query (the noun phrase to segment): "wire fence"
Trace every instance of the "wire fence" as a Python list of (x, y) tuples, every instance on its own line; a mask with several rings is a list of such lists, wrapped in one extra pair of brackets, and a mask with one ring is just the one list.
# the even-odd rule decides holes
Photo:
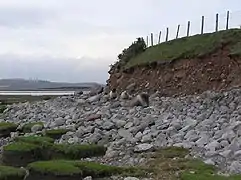
[(233, 12), (227, 11), (226, 13), (218, 14), (214, 14), (214, 16), (210, 17), (201, 16), (201, 18), (193, 21), (189, 21), (185, 23), (174, 26), (168, 27), (160, 31), (155, 33), (151, 33), (150, 35), (146, 37), (146, 41), (147, 47), (153, 46), (157, 44), (179, 38), (201, 34), (215, 32), (222, 30), (224, 30), (236, 28), (241, 28), (241, 11), (237, 11)]

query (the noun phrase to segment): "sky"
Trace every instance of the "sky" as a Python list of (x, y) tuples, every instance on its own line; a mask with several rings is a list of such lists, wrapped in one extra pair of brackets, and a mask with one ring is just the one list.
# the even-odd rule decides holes
[(187, 20), (191, 21), (191, 34), (198, 33), (200, 26), (200, 16), (205, 15), (205, 31), (212, 31), (214, 28), (214, 18), (216, 13), (220, 13), (220, 28), (225, 27), (225, 14), (228, 9), (230, 12), (230, 26), (235, 27), (241, 25), (241, 9), (239, 0), (184, 0), (180, 1), (174, 0), (122, 0), (120, 1), (110, 0), (25, 0), (0, 0), (0, 78), (34, 78), (53, 81), (76, 82), (94, 82), (105, 83), (108, 78), (108, 73), (109, 65), (115, 62), (119, 53), (126, 48), (138, 37), (145, 37), (151, 33), (154, 33), (154, 42), (156, 42), (159, 31), (164, 30), (169, 26), (170, 38), (174, 38), (177, 24), (181, 24), (180, 36), (185, 35), (185, 27)]

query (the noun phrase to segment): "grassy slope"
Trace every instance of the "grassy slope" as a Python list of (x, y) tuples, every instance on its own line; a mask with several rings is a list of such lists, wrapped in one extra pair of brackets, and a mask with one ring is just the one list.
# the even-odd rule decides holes
[(205, 163), (198, 159), (189, 158), (185, 158), (185, 156), (189, 154), (189, 151), (183, 148), (173, 147), (169, 147), (160, 150), (156, 152), (152, 158), (154, 158), (148, 164), (149, 168), (151, 168), (154, 172), (154, 179), (161, 180), (239, 180), (241, 179), (241, 175), (234, 175), (226, 177), (221, 175), (218, 175), (216, 167), (209, 165), (205, 164)]
[(209, 33), (201, 35), (197, 35), (189, 37), (186, 37), (162, 43), (149, 48), (144, 52), (134, 58), (130, 59), (130, 61), (124, 67), (127, 68), (142, 64), (149, 63), (157, 61), (170, 61), (178, 59), (191, 58), (207, 55), (213, 52), (218, 49), (224, 44), (228, 44), (230, 51), (230, 55), (237, 56), (241, 55), (241, 29), (229, 29), (231, 30), (220, 31), (216, 33)]

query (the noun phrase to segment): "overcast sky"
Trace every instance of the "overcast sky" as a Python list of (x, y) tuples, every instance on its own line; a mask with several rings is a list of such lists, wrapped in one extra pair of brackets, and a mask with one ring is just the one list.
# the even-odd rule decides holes
[(205, 31), (213, 30), (215, 13), (221, 13), (220, 20), (221, 21), (220, 28), (224, 27), (226, 9), (231, 11), (231, 26), (237, 26), (241, 24), (241, 11), (240, 0), (184, 0), (180, 1), (174, 0), (95, 0), (7, 0), (0, 0), (0, 78), (35, 78), (56, 81), (83, 82), (92, 81), (104, 83), (108, 77), (108, 73), (109, 65), (115, 62), (118, 54), (122, 51), (123, 48), (128, 47), (135, 38), (141, 36), (145, 37), (152, 32), (157, 35), (158, 31), (170, 26), (171, 38), (174, 37), (177, 24), (181, 23), (181, 35), (185, 34), (184, 27), (188, 20), (192, 20), (191, 32), (194, 33), (199, 30), (200, 18), (203, 15), (207, 16)]

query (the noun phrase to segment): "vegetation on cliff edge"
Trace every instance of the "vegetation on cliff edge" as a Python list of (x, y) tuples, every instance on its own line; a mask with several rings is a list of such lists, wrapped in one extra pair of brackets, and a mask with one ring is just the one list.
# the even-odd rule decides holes
[(233, 57), (239, 57), (241, 54), (241, 29), (231, 29), (212, 33), (209, 33), (176, 39), (166, 42), (161, 43), (143, 50), (128, 59), (128, 61), (119, 60), (118, 65), (123, 69), (133, 67), (139, 65), (147, 64), (155, 62), (170, 62), (174, 60), (181, 59), (202, 57), (207, 56), (224, 47), (226, 47), (229, 52), (229, 55)]

